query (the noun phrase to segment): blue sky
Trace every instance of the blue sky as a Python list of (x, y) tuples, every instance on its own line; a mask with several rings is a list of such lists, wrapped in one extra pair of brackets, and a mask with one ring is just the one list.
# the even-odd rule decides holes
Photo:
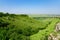
[(0, 0), (0, 12), (4, 12), (15, 13), (19, 13), (22, 14), (20, 13), (31, 14), (60, 14), (60, 0)]

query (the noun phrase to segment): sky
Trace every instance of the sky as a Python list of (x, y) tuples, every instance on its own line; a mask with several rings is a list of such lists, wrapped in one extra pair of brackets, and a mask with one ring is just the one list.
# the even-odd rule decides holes
[(0, 12), (6, 12), (19, 14), (60, 14), (60, 0), (0, 0)]

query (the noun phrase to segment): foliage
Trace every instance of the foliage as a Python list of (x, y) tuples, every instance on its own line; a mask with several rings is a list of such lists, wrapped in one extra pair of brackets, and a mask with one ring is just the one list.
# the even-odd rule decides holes
[(59, 21), (59, 17), (58, 19), (56, 18), (39, 18), (41, 19), (36, 18), (36, 19), (32, 17), (32, 18), (25, 14), (21, 14), (19, 15), (6, 13), (0, 12), (0, 40), (47, 40), (48, 36), (51, 32), (53, 32), (55, 24)]

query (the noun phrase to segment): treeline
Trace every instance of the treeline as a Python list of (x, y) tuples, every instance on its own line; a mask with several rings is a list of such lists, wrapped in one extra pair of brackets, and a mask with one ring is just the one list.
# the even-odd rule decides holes
[(28, 15), (26, 14), (19, 14), (21, 15), (12, 14), (0, 12), (0, 17), (5, 16), (12, 16), (10, 17), (15, 16), (19, 16), (28, 17)]

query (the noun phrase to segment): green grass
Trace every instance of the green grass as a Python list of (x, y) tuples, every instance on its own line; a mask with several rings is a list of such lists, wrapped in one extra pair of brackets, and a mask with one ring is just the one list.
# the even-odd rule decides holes
[(48, 37), (51, 32), (53, 32), (56, 24), (59, 20), (60, 19), (53, 19), (51, 23), (52, 24), (49, 24), (47, 28), (38, 32), (38, 33), (31, 36), (30, 37), (31, 40), (47, 40), (46, 37)]
[(56, 24), (59, 20), (58, 18), (45, 18), (47, 19), (42, 18), (38, 19), (39, 20), (32, 18), (34, 17), (29, 17), (28, 15), (24, 14), (17, 15), (15, 14), (10, 14), (6, 13), (8, 14), (0, 13), (0, 40), (47, 40), (47, 38), (51, 32), (53, 32), (54, 29)]

